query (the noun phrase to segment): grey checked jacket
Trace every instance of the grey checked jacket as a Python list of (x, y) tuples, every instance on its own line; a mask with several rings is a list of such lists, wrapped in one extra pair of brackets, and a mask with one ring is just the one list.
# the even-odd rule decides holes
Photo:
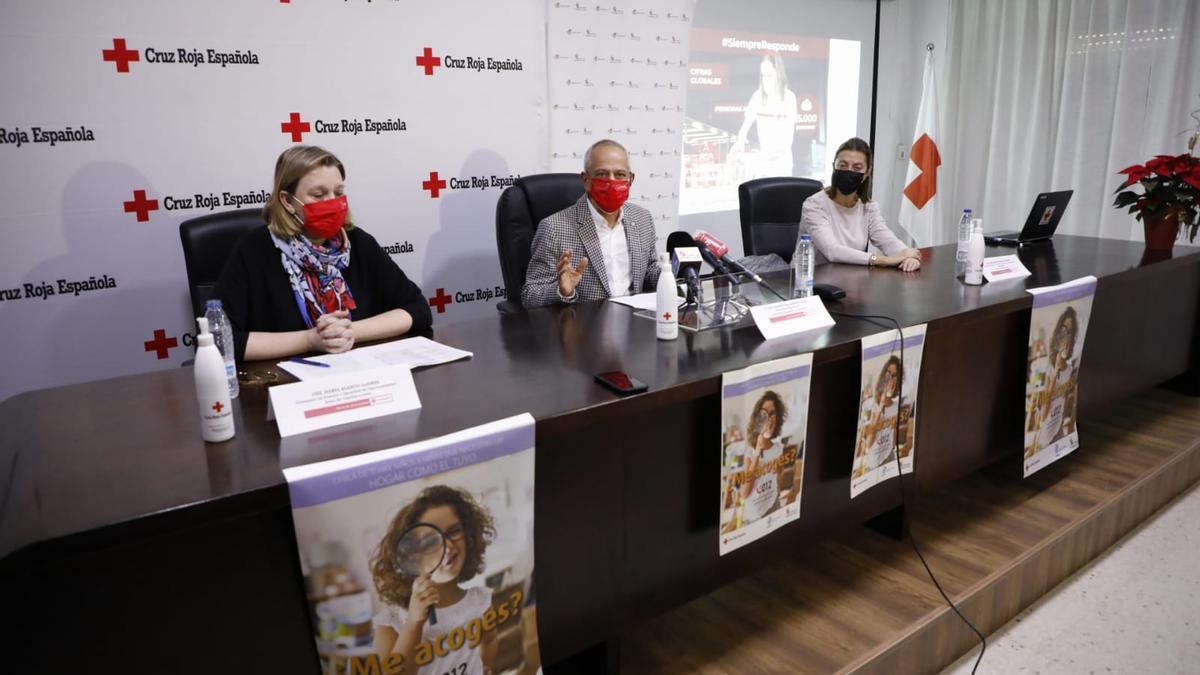
[[(599, 241), (585, 194), (575, 204), (540, 221), (531, 245), (531, 257), (521, 295), (522, 304), (528, 309), (562, 302), (558, 294), (557, 259), (568, 247), (572, 252), (572, 265), (577, 266), (584, 255), (588, 258), (588, 265), (575, 289), (574, 303), (608, 298), (612, 295)], [(634, 293), (654, 290), (659, 274), (655, 248), (656, 238), (652, 215), (645, 208), (628, 203), (623, 206), (622, 218), (629, 250), (631, 287), (627, 292)]]

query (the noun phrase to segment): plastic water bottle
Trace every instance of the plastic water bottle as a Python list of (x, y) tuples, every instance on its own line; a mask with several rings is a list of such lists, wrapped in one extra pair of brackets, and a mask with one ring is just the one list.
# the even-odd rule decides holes
[(223, 359), (230, 397), (237, 398), (239, 391), (234, 352), (234, 340), (231, 325), (224, 311), (220, 299), (207, 300), (205, 317), (217, 348)]
[(222, 357), (215, 346), (213, 336), (209, 331), (208, 322), (205, 317), (198, 317), (197, 351), (193, 366), (195, 385), (203, 439), (208, 442), (222, 442), (235, 436), (235, 430), (230, 393), (226, 385), (222, 364)]
[(798, 237), (797, 244), (792, 259), (792, 267), (794, 282), (793, 297), (810, 297), (813, 292), (813, 272), (815, 264), (815, 251), (809, 234), (802, 234)]
[(671, 272), (672, 268), (670, 257), (666, 252), (658, 253), (658, 262), (660, 271), (656, 289), (656, 335), (659, 340), (675, 340), (678, 335), (678, 299), (675, 278)]
[(962, 216), (958, 225), (955, 273), (956, 277), (962, 277), (967, 270), (968, 252), (971, 231), (972, 209), (967, 208), (963, 210)]

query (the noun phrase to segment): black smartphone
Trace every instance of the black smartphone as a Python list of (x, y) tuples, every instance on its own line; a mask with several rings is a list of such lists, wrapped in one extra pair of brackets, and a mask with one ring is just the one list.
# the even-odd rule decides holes
[(595, 375), (595, 379), (599, 382), (615, 392), (622, 395), (637, 393), (642, 392), (647, 390), (647, 385), (643, 382), (630, 376), (622, 371), (610, 371)]

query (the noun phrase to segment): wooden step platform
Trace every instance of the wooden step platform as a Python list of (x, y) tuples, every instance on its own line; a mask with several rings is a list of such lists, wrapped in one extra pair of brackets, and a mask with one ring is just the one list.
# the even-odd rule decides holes
[[(973, 623), (987, 634), (997, 629), (1200, 479), (1200, 400), (1157, 389), (1082, 422), (1080, 450), (1023, 481), (1018, 460), (1006, 461), (919, 499), (911, 529), (944, 589)], [(821, 543), (628, 632), (620, 641), (621, 673), (935, 673), (978, 645), (977, 639), (944, 603), (909, 545), (856, 526), (845, 535)], [(895, 489), (894, 482), (873, 489)]]

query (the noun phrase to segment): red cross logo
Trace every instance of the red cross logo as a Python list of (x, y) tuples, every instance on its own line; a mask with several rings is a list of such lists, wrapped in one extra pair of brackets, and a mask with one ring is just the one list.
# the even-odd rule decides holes
[(443, 288), (438, 288), (435, 296), (429, 299), (429, 303), (431, 307), (436, 307), (438, 314), (444, 313), (446, 305), (453, 303), (453, 297), (445, 294)]
[(431, 48), (425, 47), (423, 51), (423, 55), (416, 58), (416, 65), (425, 68), (425, 75), (430, 76), (434, 74), (434, 68), (441, 65), (441, 57), (433, 56)]
[(220, 414), (225, 407), (220, 401), (216, 401), (211, 407), (216, 413)]
[(178, 340), (174, 337), (167, 337), (165, 329), (154, 329), (154, 340), (144, 342), (144, 351), (149, 352), (153, 351), (157, 353), (157, 358), (159, 360), (168, 358), (169, 350), (178, 346)]
[(125, 213), (136, 213), (137, 222), (145, 222), (149, 220), (149, 212), (159, 210), (159, 203), (157, 199), (147, 199), (145, 190), (138, 190), (133, 191), (133, 200), (123, 202)]
[(668, 311), (663, 314), (664, 321), (665, 320), (670, 321), (671, 317), (672, 317), (671, 313)]
[(422, 188), (430, 191), (431, 198), (439, 198), (440, 190), (445, 189), (447, 184), (447, 181), (439, 179), (438, 172), (434, 171), (429, 174), (429, 179), (422, 182)]
[(103, 60), (107, 62), (114, 62), (118, 73), (129, 73), (129, 62), (140, 61), (138, 52), (127, 48), (125, 38), (113, 38), (113, 48), (102, 50)]
[(302, 121), (300, 114), (296, 112), (291, 112), (289, 121), (281, 123), (281, 131), (284, 133), (291, 133), (293, 143), (302, 141), (302, 134), (310, 131), (311, 127), (310, 122)]
[(937, 192), (937, 178), (936, 169), (941, 163), (940, 156), (935, 142), (926, 134), (922, 134), (920, 138), (914, 143), (911, 149), (911, 161), (922, 171), (903, 191), (905, 195), (917, 209), (921, 209)]

